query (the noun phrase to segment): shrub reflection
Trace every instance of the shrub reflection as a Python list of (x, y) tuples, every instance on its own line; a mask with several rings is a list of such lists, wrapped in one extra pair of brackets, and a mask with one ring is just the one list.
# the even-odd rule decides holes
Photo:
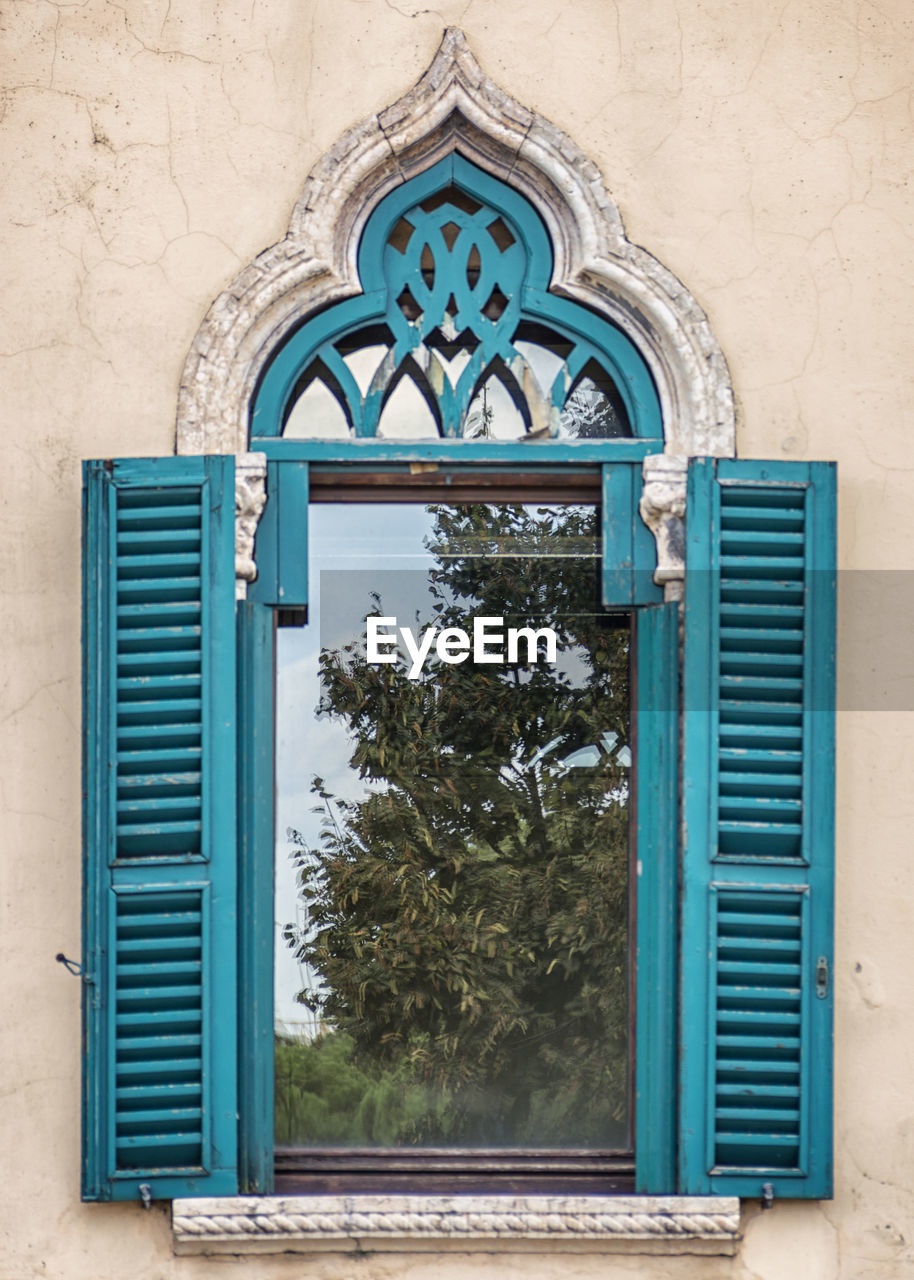
[(430, 657), (421, 680), (409, 681), (401, 667), (368, 665), (362, 639), (321, 653), (322, 698), (318, 713), (345, 725), (352, 745), (350, 765), (367, 784), (363, 799), (345, 802), (314, 776), (311, 788), (324, 813), (321, 839), (311, 843), (290, 832), (307, 923), (286, 926), (285, 940), (315, 979), (297, 998), (314, 1013), (313, 1036), (276, 1036), (276, 1140), (278, 1145), (620, 1147), (628, 1145), (628, 934), (629, 664), (627, 631), (609, 625), (595, 607), (597, 561), (574, 550), (595, 544), (598, 516), (594, 508), (466, 505), (432, 507), (430, 591), (435, 613), (421, 625), (464, 626), (471, 615), (503, 617), (508, 625), (551, 626), (559, 633), (557, 665), (445, 665)]

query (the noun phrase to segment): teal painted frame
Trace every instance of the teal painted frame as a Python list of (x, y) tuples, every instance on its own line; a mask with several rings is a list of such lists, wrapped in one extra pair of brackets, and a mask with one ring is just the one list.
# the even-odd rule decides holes
[(602, 557), (601, 590), (602, 604), (609, 609), (662, 603), (664, 590), (653, 581), (657, 562), (655, 539), (637, 513), (642, 487), (641, 468), (621, 463), (604, 463), (601, 469), (602, 509)]
[(663, 450), (663, 441), (654, 439), (574, 440), (565, 441), (541, 440), (525, 442), (481, 442), (457, 439), (422, 442), (396, 442), (370, 438), (343, 440), (311, 441), (261, 437), (253, 445), (271, 461), (293, 460), (326, 463), (358, 464), (369, 467), (379, 462), (438, 462), (451, 464), (478, 463), (521, 469), (529, 465), (595, 464), (607, 462), (640, 463), (643, 458)]
[(636, 1193), (672, 1194), (676, 1187), (677, 1076), (676, 1033), (678, 973), (678, 882), (679, 716), (678, 605), (674, 603), (636, 610), (635, 760), (636, 764), (636, 837), (635, 1126)]
[[(357, 263), (362, 292), (323, 311), (289, 335), (275, 353), (262, 376), (252, 404), (250, 435), (253, 447), (291, 449), (302, 442), (281, 440), (280, 431), (297, 379), (326, 344), (367, 325), (384, 320), (393, 287), (385, 267), (387, 238), (398, 220), (421, 201), (454, 184), (507, 219), (520, 238), (517, 256), (523, 255), (522, 284), (516, 306), (510, 305), (503, 322), (513, 328), (522, 319), (549, 324), (568, 333), (581, 346), (579, 364), (593, 356), (611, 372), (627, 410), (634, 439), (559, 442), (559, 449), (596, 450), (595, 460), (632, 457), (632, 445), (649, 442), (655, 452), (663, 447), (661, 404), (648, 366), (630, 339), (618, 328), (584, 306), (548, 292), (554, 264), (550, 237), (538, 213), (524, 197), (455, 152), (382, 199), (369, 217), (361, 237)], [(517, 460), (533, 445), (539, 451), (557, 442), (544, 441), (514, 444), (482, 443), (480, 457), (495, 461)], [(358, 448), (362, 440), (317, 442), (337, 456)], [(420, 340), (420, 330), (410, 327), (410, 333), (397, 342), (400, 358)], [(430, 445), (463, 451), (472, 443), (454, 437)], [(343, 368), (336, 370), (345, 385), (353, 381), (349, 371)], [(356, 397), (355, 383), (348, 390)]]
[(268, 461), (266, 489), (269, 497), (258, 524), (255, 541), (255, 557), (259, 575), (248, 588), (247, 601), (289, 609), (305, 608), (308, 600), (308, 524), (307, 517), (310, 479), (309, 462), (305, 460), (283, 458)]
[[(630, 598), (631, 581), (626, 573), (617, 607), (636, 610), (638, 794), (637, 798), (636, 951), (635, 1136), (636, 1188), (641, 1193), (668, 1194), (675, 1191), (677, 1113), (676, 1054), (678, 854), (678, 606), (645, 607)], [(242, 1008), (240, 1012), (239, 1064), (241, 1097), (239, 1179), (242, 1190), (267, 1193), (273, 1186), (273, 971), (272, 946), (274, 834), (272, 820), (274, 704), (274, 608), (280, 601), (276, 584), (263, 580), (258, 588), (263, 603), (251, 601), (238, 606), (238, 628), (240, 733), (238, 794), (242, 896), (239, 903)], [(656, 565), (653, 539), (636, 514), (641, 467), (613, 464), (626, 512), (644, 533), (623, 532), (621, 520), (604, 539), (604, 552), (614, 556), (634, 548), (634, 570), (648, 578)], [(292, 529), (298, 546), (307, 527), (308, 483), (300, 474), (286, 485), (283, 477), (287, 463), (271, 464), (272, 494), (280, 494), (279, 511), (266, 526), (267, 562), (278, 575), (283, 558), (274, 529)], [(563, 468), (549, 469), (559, 482)], [(651, 604), (663, 594), (653, 587)], [(577, 452), (563, 460), (577, 465)]]
[[(236, 1015), (235, 720), (232, 675), (235, 669), (235, 631), (223, 624), (234, 610), (234, 457), (173, 457), (83, 463), (83, 539), (84, 555), (82, 634), (85, 668), (83, 712), (83, 774), (86, 799), (83, 808), (83, 1134), (82, 1195), (87, 1200), (138, 1200), (140, 1184), (153, 1183), (157, 1197), (232, 1193), (236, 1187), (237, 1134)], [(206, 536), (202, 539), (201, 604), (206, 621), (203, 651), (202, 795), (203, 841), (200, 854), (118, 862), (115, 857), (116, 812), (113, 764), (116, 756), (115, 638), (116, 620), (116, 488), (200, 488)], [(115, 1017), (112, 919), (118, 894), (200, 892), (204, 942), (202, 1015), (203, 1019), (204, 1166), (162, 1174), (156, 1168), (117, 1171), (114, 1161), (115, 1099), (114, 1075)], [(219, 1018), (212, 1016), (218, 984)]]
[(237, 605), (238, 773), (239, 973), (238, 1059), (239, 1063), (239, 1123), (238, 1192), (271, 1194), (273, 1187), (273, 1122), (274, 1100), (273, 1038), (274, 800), (275, 706), (275, 611), (271, 606), (244, 600)]

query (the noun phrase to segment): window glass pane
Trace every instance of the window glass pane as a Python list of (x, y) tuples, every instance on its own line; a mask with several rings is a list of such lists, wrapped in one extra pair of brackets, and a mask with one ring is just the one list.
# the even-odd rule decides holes
[(425, 439), (438, 439), (439, 431), (428, 400), (412, 376), (405, 374), (396, 383), (381, 413), (377, 431), (378, 437), (396, 440)]
[(320, 377), (313, 379), (294, 403), (284, 426), (283, 437), (289, 439), (323, 439), (348, 438), (351, 434), (345, 415), (338, 398)]
[(631, 434), (623, 402), (611, 378), (593, 361), (589, 361), (566, 400), (560, 419), (560, 435), (581, 438), (602, 438), (625, 437)]
[(463, 434), (466, 439), (490, 439), (511, 440), (523, 438), (527, 433), (528, 427), (525, 418), (527, 406), (516, 383), (501, 366), (502, 377), (495, 373), (486, 379), (471, 402), (464, 425)]
[[(589, 506), (328, 504), (312, 506), (310, 527), (312, 599), (309, 627), (279, 632), (276, 899), (276, 1140), (278, 1146), (626, 1149), (629, 1145), (629, 633), (598, 610), (599, 530), (597, 509)], [(483, 618), (489, 641), (474, 651), (474, 621)]]
[(444, 369), (452, 388), (457, 387), (461, 377), (471, 360), (473, 353), (479, 344), (472, 334), (467, 331), (449, 342), (438, 329), (429, 339), (427, 345), (434, 353)]
[(380, 346), (368, 346), (350, 352), (343, 357), (344, 361), (352, 374), (363, 398), (367, 396), (371, 386), (372, 381), (387, 353), (387, 348)]
[(542, 397), (549, 398), (553, 383), (559, 371), (563, 368), (565, 357), (538, 343), (516, 340), (514, 345), (527, 362), (538, 384)]

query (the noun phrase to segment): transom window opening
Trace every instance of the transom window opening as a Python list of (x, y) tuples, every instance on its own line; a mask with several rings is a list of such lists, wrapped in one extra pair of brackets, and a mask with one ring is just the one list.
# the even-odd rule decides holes
[[(307, 440), (377, 437), (392, 440), (461, 439), (519, 441), (660, 437), (659, 405), (651, 377), (639, 353), (618, 329), (585, 308), (547, 293), (553, 255), (546, 231), (532, 207), (518, 195), (457, 157), (425, 174), (414, 197), (403, 188), (381, 202), (363, 232), (358, 264), (365, 293), (313, 318), (288, 339), (266, 372), (254, 407), (252, 436)], [(478, 195), (445, 175), (453, 173), (479, 188)]]

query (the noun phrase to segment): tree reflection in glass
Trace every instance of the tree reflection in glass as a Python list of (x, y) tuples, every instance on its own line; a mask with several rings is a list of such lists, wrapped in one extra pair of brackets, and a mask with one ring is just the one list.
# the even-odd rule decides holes
[[(291, 1032), (277, 992), (276, 1139), (278, 1146), (624, 1148), (629, 1144), (629, 632), (597, 612), (598, 510), (590, 506), (471, 505), (312, 508), (312, 566), (327, 552), (339, 564), (340, 528), (371, 530), (345, 570), (321, 574), (320, 692), (307, 776), (318, 825), (302, 817), (289, 833), (299, 899), (295, 912), (280, 892), (276, 908), (284, 946), (299, 961), (298, 1002), (311, 1012), (310, 1024)], [(557, 663), (446, 664), (432, 650), (420, 679), (409, 680), (405, 663), (370, 665), (365, 652), (365, 614), (396, 615), (401, 625), (472, 628), (473, 617), (503, 618), (505, 626), (553, 627), (558, 637)], [(417, 514), (424, 522), (424, 569), (390, 569), (402, 517), (415, 528)], [(346, 746), (348, 778), (341, 778), (325, 729)], [(310, 708), (287, 705), (280, 664), (280, 715), (301, 720)]]

